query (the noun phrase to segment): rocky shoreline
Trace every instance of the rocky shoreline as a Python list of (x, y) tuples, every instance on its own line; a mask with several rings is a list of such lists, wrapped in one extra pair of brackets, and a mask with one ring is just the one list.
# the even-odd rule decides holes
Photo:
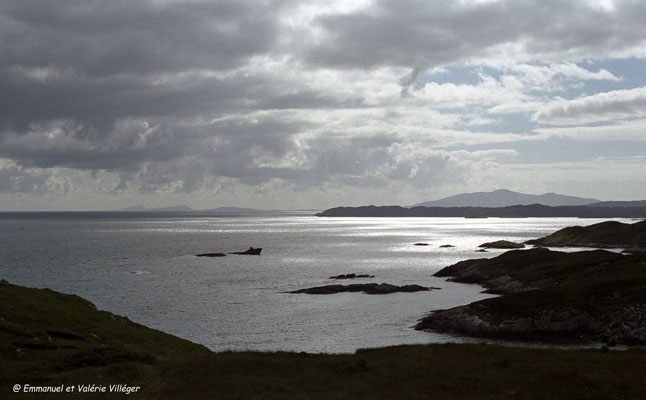
[(646, 254), (624, 255), (601, 250), (571, 253), (557, 252), (537, 247), (537, 249), (510, 251), (491, 259), (466, 260), (443, 269), (434, 275), (448, 277), (453, 281), (483, 285), (488, 292), (503, 295), (463, 306), (434, 312), (419, 321), (415, 328), (477, 337), (513, 340), (537, 340), (547, 342), (601, 342), (610, 345), (646, 345)]

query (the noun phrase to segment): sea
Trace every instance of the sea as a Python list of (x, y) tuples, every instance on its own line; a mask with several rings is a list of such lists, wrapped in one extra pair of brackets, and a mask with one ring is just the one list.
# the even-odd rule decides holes
[[(502, 239), (520, 242), (547, 235), (566, 226), (595, 224), (599, 219), (555, 218), (322, 218), (303, 211), (242, 214), (126, 212), (0, 213), (0, 278), (16, 284), (78, 295), (91, 301), (100, 309), (126, 316), (133, 321), (204, 345), (215, 351), (241, 350), (349, 353), (364, 348), (423, 343), (468, 342), (474, 339), (437, 333), (416, 331), (412, 328), (418, 320), (434, 310), (450, 308), (489, 297), (480, 286), (450, 282), (432, 275), (444, 267), (466, 259), (498, 256), (505, 250), (476, 251), (481, 243)], [(344, 293), (325, 295), (293, 294), (287, 292), (305, 288), (332, 284), (365, 283), (415, 284), (439, 288), (425, 292), (373, 295), (361, 293)], [(229, 255), (217, 258), (195, 257), (198, 253), (244, 251), (250, 247), (263, 248), (261, 255)], [(338, 281), (329, 277), (350, 273), (375, 275), (369, 279)]]

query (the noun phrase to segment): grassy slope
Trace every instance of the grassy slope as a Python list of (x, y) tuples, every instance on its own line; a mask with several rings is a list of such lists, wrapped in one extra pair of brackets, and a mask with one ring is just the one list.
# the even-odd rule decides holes
[[(392, 347), (342, 355), (240, 352), (211, 353), (203, 347), (142, 326), (105, 312), (97, 311), (81, 298), (41, 289), (31, 289), (13, 285), (0, 285), (0, 398), (38, 398), (38, 395), (12, 394), (11, 389), (14, 383), (47, 384), (106, 384), (123, 383), (142, 386), (142, 391), (132, 395), (91, 394), (69, 398), (231, 399), (349, 399), (362, 398), (385, 399), (399, 398), (468, 399), (577, 399), (608, 398), (637, 399), (646, 397), (646, 386), (641, 368), (646, 361), (646, 351), (636, 349), (624, 352), (593, 350), (549, 350), (504, 347), (492, 345), (441, 345)], [(42, 398), (68, 398), (64, 395), (42, 395)]]
[(97, 311), (91, 303), (77, 296), (61, 294), (47, 289), (33, 289), (14, 285), (0, 284), (0, 356), (3, 361), (0, 365), (0, 384), (6, 392), (10, 384), (21, 383), (39, 384), (118, 383), (132, 381), (147, 382), (157, 380), (155, 366), (160, 362), (209, 353), (206, 348), (132, 322), (126, 318), (102, 311)]

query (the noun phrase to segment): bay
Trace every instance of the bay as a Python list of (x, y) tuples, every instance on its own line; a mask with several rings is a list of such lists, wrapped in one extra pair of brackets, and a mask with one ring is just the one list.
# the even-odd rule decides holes
[[(546, 235), (565, 226), (593, 224), (602, 220), (567, 218), (499, 218), (477, 219), (453, 218), (318, 218), (302, 212), (235, 215), (197, 213), (0, 213), (0, 277), (12, 283), (76, 294), (93, 302), (100, 309), (127, 316), (134, 321), (205, 345), (213, 350), (278, 350), (337, 353), (366, 348), (402, 344), (465, 341), (470, 339), (412, 330), (416, 321), (430, 311), (457, 306), (488, 297), (479, 286), (453, 283), (431, 276), (440, 269), (464, 259), (496, 256), (504, 251), (474, 252), (480, 243), (501, 239), (519, 242)], [(351, 293), (328, 295), (290, 294), (286, 292), (307, 287), (338, 283), (328, 277), (346, 273), (369, 274), (376, 277), (359, 281), (398, 284), (415, 284), (442, 288), (427, 292), (374, 295)], [(251, 246), (264, 248), (260, 256), (195, 257), (197, 253), (243, 251)], [(418, 242), (426, 242), (429, 246), (414, 246)]]

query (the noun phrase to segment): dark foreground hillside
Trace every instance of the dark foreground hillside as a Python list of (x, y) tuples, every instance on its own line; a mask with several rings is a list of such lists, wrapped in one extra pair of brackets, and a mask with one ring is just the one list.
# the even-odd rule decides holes
[[(232, 352), (212, 353), (203, 347), (134, 323), (123, 317), (97, 310), (84, 299), (44, 289), (32, 289), (4, 283), (0, 288), (0, 398), (95, 399), (355, 399), (431, 398), (436, 399), (642, 399), (646, 397), (646, 382), (643, 378), (643, 367), (646, 363), (646, 352), (637, 348), (627, 351), (534, 349), (480, 344), (399, 346), (340, 355), (289, 353)], [(73, 385), (75, 393), (23, 393), (26, 385), (66, 390)], [(105, 388), (106, 392), (78, 393), (79, 386)], [(121, 392), (109, 392), (117, 384), (121, 384)], [(131, 395), (123, 393), (125, 387), (133, 387)]]

